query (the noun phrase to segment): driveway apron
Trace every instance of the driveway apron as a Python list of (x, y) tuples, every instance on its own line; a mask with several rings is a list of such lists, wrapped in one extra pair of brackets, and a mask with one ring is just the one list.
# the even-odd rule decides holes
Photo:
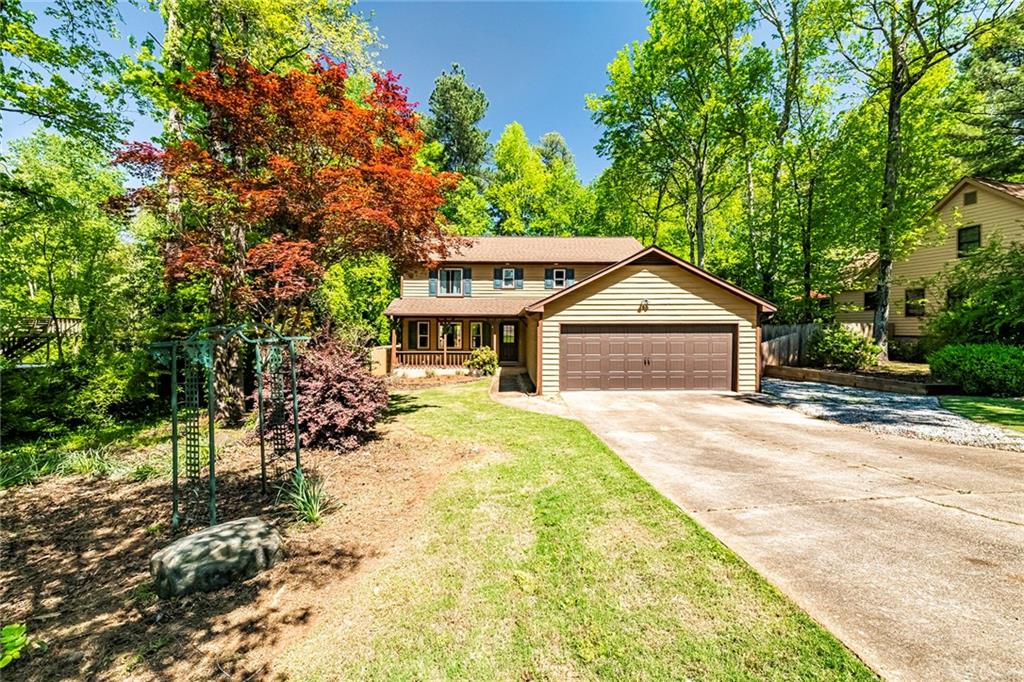
[(561, 395), (571, 411), (662, 493), (681, 507), (839, 638), (887, 680), (1024, 680), (1024, 454), (914, 440), (817, 420), (782, 407), (761, 405), (740, 395), (698, 392), (566, 392)]

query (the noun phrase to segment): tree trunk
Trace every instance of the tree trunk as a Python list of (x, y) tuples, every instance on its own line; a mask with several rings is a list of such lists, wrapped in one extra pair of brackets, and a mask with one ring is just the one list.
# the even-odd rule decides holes
[(886, 147), (882, 199), (882, 214), (879, 227), (878, 254), (878, 279), (876, 287), (877, 303), (874, 316), (874, 340), (881, 348), (880, 359), (888, 360), (889, 297), (891, 288), (893, 258), (892, 231), (896, 215), (896, 205), (901, 157), (901, 128), (902, 100), (910, 86), (907, 76), (907, 66), (898, 47), (895, 43), (892, 47), (892, 63), (888, 94)]
[(812, 246), (813, 204), (815, 185), (815, 177), (812, 176), (808, 182), (806, 206), (806, 218), (803, 225), (801, 244), (803, 272), (803, 293), (805, 305), (804, 322), (813, 322), (813, 311), (811, 295), (812, 275)]
[(702, 164), (698, 164), (697, 170), (694, 177), (694, 193), (695, 197), (694, 208), (694, 239), (696, 243), (696, 259), (695, 263), (699, 268), (704, 268), (705, 250), (705, 197), (704, 176)]

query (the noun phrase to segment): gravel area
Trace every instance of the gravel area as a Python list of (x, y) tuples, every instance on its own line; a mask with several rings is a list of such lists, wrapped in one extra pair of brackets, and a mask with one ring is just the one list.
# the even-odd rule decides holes
[(796, 382), (765, 378), (762, 383), (763, 394), (768, 402), (784, 405), (809, 416), (864, 428), (875, 432), (962, 445), (985, 447), (1024, 452), (1024, 437), (1016, 436), (996, 426), (978, 423), (942, 408), (937, 398), (929, 396), (916, 396), (853, 388), (814, 382)]

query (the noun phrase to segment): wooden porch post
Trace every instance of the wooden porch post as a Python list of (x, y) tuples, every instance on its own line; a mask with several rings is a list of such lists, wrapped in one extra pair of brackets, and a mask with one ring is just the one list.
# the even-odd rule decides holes
[[(387, 369), (390, 374), (397, 365), (397, 333), (396, 321), (393, 319), (391, 329), (391, 342), (390, 365)], [(401, 324), (400, 318), (397, 322), (397, 324)]]
[(446, 335), (444, 332), (444, 323), (439, 321), (439, 333), (442, 349), (442, 366), (448, 366), (447, 355), (447, 350)]
[(498, 328), (500, 324), (498, 320), (491, 320), (492, 332), (492, 349), (498, 354)]

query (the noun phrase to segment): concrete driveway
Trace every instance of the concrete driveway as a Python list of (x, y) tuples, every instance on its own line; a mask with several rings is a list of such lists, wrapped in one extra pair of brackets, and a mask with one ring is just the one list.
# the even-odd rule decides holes
[(702, 393), (562, 393), (569, 410), (622, 456), (624, 460), (844, 642), (881, 675), (891, 680), (1024, 679), (1024, 454), (885, 436), (807, 417), (788, 409), (753, 403), (738, 395)]

